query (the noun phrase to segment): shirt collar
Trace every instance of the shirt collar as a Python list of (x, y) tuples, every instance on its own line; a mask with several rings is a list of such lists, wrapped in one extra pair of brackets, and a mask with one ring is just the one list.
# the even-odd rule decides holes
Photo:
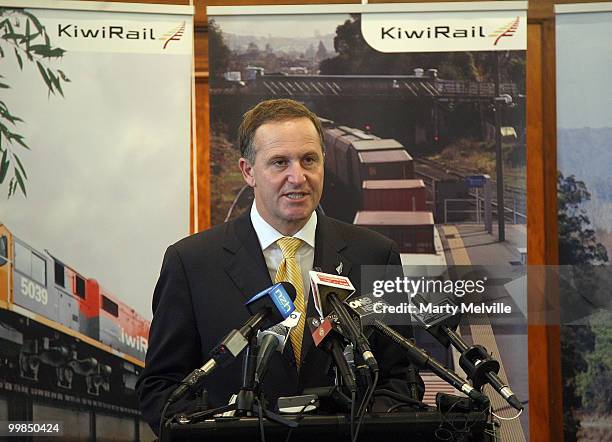
[[(263, 219), (256, 208), (256, 202), (254, 202), (251, 207), (250, 216), (251, 220), (261, 246), (262, 250), (266, 249), (271, 245), (284, 236)], [(309, 219), (302, 229), (292, 236), (300, 239), (313, 248), (315, 247), (315, 236), (317, 221), (317, 215), (314, 210)]]

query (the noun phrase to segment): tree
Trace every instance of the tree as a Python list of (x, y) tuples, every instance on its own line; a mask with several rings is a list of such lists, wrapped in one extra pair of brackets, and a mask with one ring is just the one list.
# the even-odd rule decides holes
[(591, 224), (586, 212), (582, 207), (583, 203), (590, 200), (591, 196), (586, 187), (585, 183), (576, 179), (573, 175), (565, 178), (562, 173), (558, 173), (558, 212), (559, 234), (559, 264), (578, 265), (598, 265), (608, 262), (607, 251), (603, 245), (596, 241), (595, 232), (590, 226)]
[(413, 75), (415, 68), (438, 68), (440, 76), (449, 79), (462, 79), (471, 80), (475, 78), (474, 57), (469, 53), (396, 53), (390, 54), (378, 52), (366, 43), (361, 32), (361, 15), (353, 14), (350, 18), (336, 28), (336, 34), (334, 38), (334, 48), (337, 56), (325, 59), (320, 64), (320, 70), (322, 74), (371, 74), (375, 75), (382, 74)]
[[(562, 298), (570, 297), (574, 292), (583, 293), (591, 293), (597, 289), (593, 266), (600, 266), (609, 260), (605, 247), (597, 241), (589, 219), (582, 206), (591, 196), (584, 182), (578, 180), (572, 175), (566, 178), (559, 171), (557, 180), (558, 202), (559, 249), (559, 264), (574, 266), (573, 290), (562, 294)], [(561, 325), (561, 343), (564, 414), (564, 440), (569, 442), (577, 440), (577, 432), (581, 425), (575, 412), (581, 409), (583, 401), (579, 393), (578, 382), (588, 372), (602, 372), (609, 375), (610, 369), (590, 368), (590, 356), (595, 348), (596, 336), (589, 323), (581, 325)], [(608, 387), (601, 390), (605, 395), (612, 396), (608, 377), (607, 382)], [(580, 305), (573, 305), (575, 309)]]
[(211, 66), (211, 80), (219, 79), (223, 77), (223, 73), (229, 70), (228, 68), (231, 54), (231, 52), (226, 43), (219, 27), (214, 20), (210, 20), (208, 27), (209, 53), (209, 59), (215, 61)]
[[(24, 69), (24, 63), (35, 64), (41, 77), (47, 88), (49, 95), (58, 93), (63, 97), (62, 83), (71, 82), (61, 70), (49, 68), (48, 62), (52, 59), (62, 57), (66, 51), (58, 47), (52, 47), (49, 37), (44, 27), (34, 15), (23, 9), (19, 9), (0, 7), (0, 58), (5, 58), (8, 52), (13, 52), (20, 70)], [(28, 176), (17, 151), (21, 148), (30, 150), (23, 136), (16, 131), (17, 123), (24, 123), (23, 119), (11, 113), (8, 106), (4, 101), (0, 100), (0, 186), (8, 180), (8, 198), (15, 194), (17, 187), (27, 198), (26, 183)], [(6, 83), (5, 77), (0, 73), (0, 89), (7, 89), (11, 86)]]

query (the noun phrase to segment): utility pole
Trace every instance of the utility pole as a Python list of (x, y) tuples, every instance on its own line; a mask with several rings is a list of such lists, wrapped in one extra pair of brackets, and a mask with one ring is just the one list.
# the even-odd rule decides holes
[(502, 118), (502, 108), (511, 97), (509, 96), (502, 97), (500, 87), (500, 70), (499, 51), (494, 51), (495, 79), (495, 96), (494, 101), (495, 123), (496, 165), (497, 201), (498, 241), (502, 242), (505, 241), (505, 216), (504, 193), (503, 168), (502, 136), (501, 132)]

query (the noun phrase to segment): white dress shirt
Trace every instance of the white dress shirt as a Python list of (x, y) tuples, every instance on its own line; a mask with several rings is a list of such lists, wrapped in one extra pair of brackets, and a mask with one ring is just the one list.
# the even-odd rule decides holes
[[(276, 242), (279, 239), (285, 236), (275, 229), (261, 217), (257, 209), (255, 200), (252, 206), (250, 216), (262, 250), (272, 282), (275, 280), (276, 273), (279, 266), (283, 259), (282, 251)], [(310, 279), (309, 272), (312, 268), (314, 263), (314, 257), (315, 237), (317, 221), (317, 213), (313, 212), (310, 218), (302, 229), (292, 236), (301, 239), (302, 243), (296, 254), (296, 258), (300, 267), (304, 286), (304, 292), (305, 302), (307, 305), (310, 288)]]

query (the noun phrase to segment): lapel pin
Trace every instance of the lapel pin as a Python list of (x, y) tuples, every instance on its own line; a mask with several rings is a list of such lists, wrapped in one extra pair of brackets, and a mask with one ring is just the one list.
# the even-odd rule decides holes
[(343, 268), (343, 264), (341, 261), (337, 267), (336, 266), (336, 270), (339, 276), (340, 274), (341, 276)]

